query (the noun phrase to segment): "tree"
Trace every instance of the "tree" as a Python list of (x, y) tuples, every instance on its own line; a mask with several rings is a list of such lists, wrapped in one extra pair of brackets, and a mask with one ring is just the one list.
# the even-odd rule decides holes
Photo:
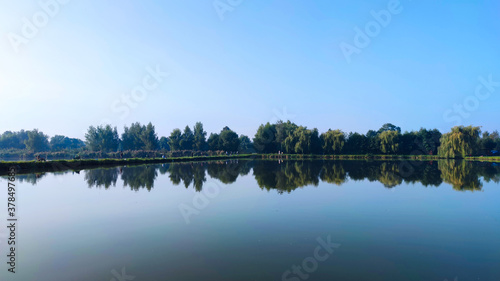
[(494, 131), (493, 133), (489, 133), (487, 131), (483, 133), (478, 145), (480, 150), (480, 153), (483, 154), (490, 155), (493, 150), (497, 150), (497, 152), (500, 148), (500, 137), (498, 131)]
[(422, 153), (420, 154), (429, 154), (433, 155), (437, 154), (438, 147), (440, 146), (440, 139), (442, 135), (437, 129), (429, 130), (422, 128), (418, 131), (417, 136), (417, 144)]
[(480, 127), (476, 127), (470, 126), (466, 127), (462, 126), (456, 126), (451, 129), (451, 132), (442, 135), (440, 140), (441, 144), (438, 149), (438, 155), (442, 157), (449, 158), (462, 158), (466, 156), (472, 155), (476, 153), (480, 134)]
[(109, 124), (104, 127), (98, 127), (98, 131), (102, 136), (101, 150), (107, 152), (112, 151), (116, 151), (118, 147), (119, 141), (120, 141), (116, 127), (112, 128)]
[(219, 136), (219, 142), (221, 147), (220, 148), (225, 151), (237, 151), (238, 148), (240, 143), (239, 144), (239, 139), (237, 133), (236, 133), (227, 127), (225, 127), (221, 132)]
[(399, 146), (398, 153), (404, 155), (416, 155), (427, 154), (425, 147), (424, 149), (422, 143), (418, 137), (417, 133), (413, 131), (411, 132), (407, 132), (407, 131), (402, 134), (401, 135), (399, 139), (400, 144)]
[(1, 136), (0, 134), (0, 149), (24, 149), (26, 148), (25, 141), (28, 140), (28, 135), (27, 131), (22, 130), (18, 132), (5, 131)]
[(344, 151), (347, 154), (364, 154), (368, 153), (369, 143), (368, 145), (368, 140), (366, 136), (358, 133), (354, 133), (350, 132), (348, 136), (345, 144)]
[(219, 135), (215, 133), (211, 133), (208, 139), (208, 144), (209, 150), (214, 151), (220, 150), (220, 140)]
[(173, 151), (182, 149), (181, 144), (182, 134), (180, 129), (177, 128), (172, 131), (170, 136), (169, 139), (169, 145), (171, 150)]
[(25, 142), (26, 149), (36, 152), (45, 151), (47, 151), (49, 148), (48, 136), (37, 130), (39, 129), (34, 129), (33, 131), (29, 131), (27, 132), (28, 136), (28, 138)]
[(369, 153), (373, 153), (378, 154), (380, 151), (380, 140), (378, 137), (378, 132), (377, 132), (373, 130), (369, 130), (366, 135), (367, 139), (367, 152)]
[(207, 132), (203, 130), (203, 125), (201, 122), (197, 122), (194, 127), (194, 146), (193, 148), (199, 151), (206, 150), (207, 148), (206, 138)]
[(82, 140), (74, 138), (69, 138), (65, 136), (59, 135), (54, 135), (50, 140), (50, 147), (52, 151), (58, 151), (66, 149), (77, 149), (82, 147), (86, 145), (85, 144)]
[(326, 132), (320, 135), (321, 140), (323, 152), (326, 154), (340, 154), (344, 146), (346, 138), (345, 137), (345, 133), (340, 130), (331, 130), (331, 129)]
[(379, 129), (377, 133), (380, 134), (383, 132), (388, 131), (395, 131), (399, 133), (401, 133), (401, 128), (394, 125), (390, 123), (386, 123)]
[(300, 154), (320, 153), (321, 149), (321, 143), (318, 130), (315, 128), (312, 130), (307, 129), (307, 127), (300, 126), (293, 132), (295, 133), (289, 135), (285, 140), (285, 149), (287, 153), (291, 153), (293, 146), (293, 152)]
[(245, 135), (240, 135), (239, 139), (239, 143), (238, 152), (243, 153), (249, 153), (252, 151), (253, 147), (251, 141), (249, 137)]
[(86, 134), (85, 135), (85, 139), (86, 145), (89, 149), (91, 151), (98, 151), (99, 149), (100, 140), (99, 139), (100, 136), (98, 135), (97, 128), (93, 126), (90, 126), (88, 129)]
[(148, 150), (154, 150), (158, 149), (159, 145), (159, 142), (158, 137), (155, 131), (155, 127), (153, 126), (151, 122), (149, 122), (148, 125), (143, 127), (142, 132), (140, 136), (140, 139), (142, 143), (143, 147), (143, 149)]
[(275, 137), (276, 149), (283, 151), (284, 149), (284, 142), (288, 135), (293, 133), (298, 127), (299, 126), (295, 124), (288, 120), (286, 123), (280, 120), (274, 125), (275, 131)]
[(145, 144), (143, 140), (141, 139), (144, 131), (146, 129), (145, 126), (143, 126), (138, 122), (131, 124), (130, 128), (129, 129), (126, 125), (124, 128), (124, 132), (121, 139), (122, 147), (123, 150), (141, 150), (145, 149)]
[(255, 149), (260, 153), (271, 153), (277, 151), (276, 138), (276, 130), (275, 125), (271, 125), (269, 122), (264, 125), (260, 125), (255, 136), (253, 140)]
[(159, 148), (162, 150), (168, 150), (166, 151), (170, 150), (169, 139), (165, 137), (161, 137), (159, 141)]
[(183, 133), (180, 141), (180, 145), (182, 149), (187, 150), (192, 150), (193, 148), (194, 140), (194, 136), (189, 126), (186, 126)]
[(88, 147), (91, 151), (105, 151), (103, 152), (115, 151), (118, 149), (119, 141), (120, 141), (116, 127), (112, 128), (111, 125), (105, 125), (96, 127), (90, 126), (86, 134), (85, 135), (86, 143)]
[(400, 135), (399, 131), (388, 130), (381, 133), (380, 133), (378, 137), (380, 140), (380, 150), (385, 154), (395, 154), (397, 153), (399, 149), (399, 145)]

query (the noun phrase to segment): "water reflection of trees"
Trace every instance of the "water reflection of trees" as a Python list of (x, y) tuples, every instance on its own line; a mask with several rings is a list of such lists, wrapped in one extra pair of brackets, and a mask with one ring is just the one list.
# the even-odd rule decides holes
[(20, 175), (16, 175), (16, 180), (17, 180), (21, 183), (25, 182), (34, 185), (36, 185), (38, 181), (40, 181), (43, 177), (47, 175), (47, 173), (37, 173), (35, 174), (30, 174)]
[(116, 186), (116, 182), (118, 178), (119, 168), (113, 167), (115, 168), (103, 169), (97, 169), (85, 170), (84, 178), (89, 188), (94, 187), (98, 188), (103, 187), (107, 189), (111, 186)]
[[(159, 173), (163, 175), (167, 174), (173, 184), (177, 185), (181, 184), (187, 188), (193, 186), (196, 191), (201, 191), (209, 176), (220, 181), (225, 184), (230, 184), (236, 181), (239, 176), (248, 175), (253, 169), (253, 175), (260, 188), (268, 190), (276, 190), (280, 193), (287, 192), (306, 186), (317, 186), (320, 181), (340, 186), (349, 180), (379, 182), (389, 188), (405, 183), (419, 183), (424, 186), (439, 186), (443, 181), (451, 185), (456, 191), (481, 190), (484, 182), (500, 183), (500, 164), (485, 162), (473, 162), (448, 160), (430, 161), (341, 161), (329, 160), (321, 161), (305, 160), (301, 161), (291, 160), (280, 161), (270, 160), (232, 160), (230, 161), (221, 161), (182, 163), (167, 163), (159, 165), (151, 165), (85, 170), (84, 179), (89, 187), (103, 187), (107, 189), (111, 186), (115, 186), (119, 177), (123, 181), (123, 185), (133, 190), (144, 188), (151, 190)], [(28, 182), (35, 185), (46, 173), (39, 174), (18, 175), (17, 179), (21, 182)], [(54, 173), (56, 175), (64, 175), (72, 171)]]
[(267, 190), (276, 189), (279, 193), (287, 192), (289, 193), (297, 188), (309, 185), (317, 186), (319, 182), (319, 175), (322, 169), (322, 162), (318, 161), (286, 161), (282, 163), (279, 163), (275, 161), (255, 161), (253, 169), (254, 175), (259, 187)]
[(286, 161), (282, 163), (275, 161), (257, 161), (254, 165), (254, 175), (259, 186), (268, 190), (275, 189), (279, 192), (291, 192), (297, 188), (309, 185), (317, 185), (319, 179), (324, 182), (340, 185), (344, 183), (349, 179), (356, 181), (365, 180), (382, 183), (385, 187), (390, 188), (406, 183), (419, 183), (425, 186), (439, 186), (443, 181), (452, 185), (454, 189), (459, 191), (470, 190), (478, 190), (482, 189), (481, 177), (487, 182), (500, 183), (500, 165), (493, 163), (474, 163), (463, 161), (454, 161), (442, 160), (425, 162), (421, 161)]
[(205, 171), (207, 166), (202, 163), (186, 163), (184, 164), (171, 164), (168, 170), (170, 178), (173, 184), (178, 185), (182, 182), (187, 189), (193, 182), (196, 190), (201, 191), (203, 183), (206, 181)]
[(472, 191), (477, 190), (481, 190), (483, 185), (480, 179), (481, 175), (486, 182), (494, 181), (492, 182), (499, 183), (499, 169), (489, 163), (473, 163), (466, 161), (444, 160), (439, 162), (439, 168), (442, 172), (442, 177), (444, 181), (452, 185), (455, 190), (463, 191), (468, 190)]
[(141, 188), (146, 188), (149, 192), (154, 186), (154, 181), (158, 174), (157, 172), (158, 166), (146, 165), (141, 166), (123, 167), (120, 171), (124, 186), (125, 187), (129, 186), (131, 190), (138, 190)]
[(248, 161), (230, 160), (232, 161), (217, 161), (201, 163), (200, 162), (188, 163), (172, 163), (168, 171), (170, 173), (169, 177), (176, 186), (182, 182), (187, 189), (192, 183), (197, 191), (201, 191), (203, 185), (206, 181), (206, 173), (212, 178), (220, 180), (223, 184), (229, 184), (235, 182), (238, 176), (248, 174), (251, 169), (250, 162)]
[[(56, 176), (63, 176), (69, 173), (74, 173), (74, 171), (62, 171), (64, 172), (60, 172), (46, 173), (46, 172), (27, 174), (16, 174), (15, 179), (17, 181), (20, 183), (28, 183), (32, 185), (36, 185), (40, 180), (48, 175)], [(3, 179), (8, 180), (8, 176), (3, 176), (0, 178), (5, 178)]]

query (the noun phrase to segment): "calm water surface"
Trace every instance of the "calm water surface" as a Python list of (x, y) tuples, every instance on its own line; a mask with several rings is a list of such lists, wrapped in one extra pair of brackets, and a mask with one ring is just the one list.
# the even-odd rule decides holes
[(251, 160), (221, 162), (150, 165), (24, 175), (16, 177), (18, 223), (16, 230), (16, 274), (7, 272), (7, 178), (0, 177), (2, 218), (0, 222), (0, 251), (1, 255), (0, 280), (241, 280), (473, 280), (500, 280), (500, 166), (494, 163), (442, 162), (290, 161)]

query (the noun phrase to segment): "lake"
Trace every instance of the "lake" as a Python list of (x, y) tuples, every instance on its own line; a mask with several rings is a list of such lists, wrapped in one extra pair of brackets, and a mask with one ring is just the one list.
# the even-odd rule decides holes
[(286, 161), (276, 160), (241, 160), (163, 164), (22, 175), (16, 175), (16, 251), (15, 274), (8, 272), (8, 252), (7, 192), (8, 178), (0, 177), (0, 184), (5, 187), (0, 195), (2, 218), (0, 233), (0, 251), (3, 261), (0, 270), (0, 280), (100, 280), (107, 281), (138, 280), (382, 280), (500, 280), (500, 164), (459, 161), (346, 161), (323, 160)]

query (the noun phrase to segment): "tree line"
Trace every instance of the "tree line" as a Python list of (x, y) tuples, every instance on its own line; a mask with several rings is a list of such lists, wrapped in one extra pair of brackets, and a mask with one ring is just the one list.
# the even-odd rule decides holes
[(192, 129), (187, 125), (182, 132), (179, 128), (174, 129), (168, 137), (163, 136), (159, 138), (155, 130), (155, 126), (151, 122), (146, 125), (142, 125), (137, 122), (128, 127), (125, 125), (124, 130), (120, 137), (116, 128), (109, 125), (95, 127), (91, 125), (85, 135), (85, 142), (89, 151), (101, 151), (108, 152), (113, 151), (136, 150), (154, 150), (175, 151), (182, 150), (205, 151), (216, 151), (220, 150), (232, 152), (251, 152), (251, 142), (248, 136), (242, 135), (240, 136), (228, 127), (224, 127), (220, 133), (211, 133), (207, 140), (207, 132), (205, 131), (201, 122), (197, 122)]
[(474, 155), (497, 155), (500, 148), (500, 137), (498, 131), (490, 132), (481, 132), (481, 127), (467, 126), (457, 126), (452, 128), (450, 132), (443, 134), (437, 129), (421, 129), (417, 131), (401, 132), (401, 128), (390, 123), (385, 124), (377, 130), (370, 130), (365, 134), (354, 132), (347, 133), (337, 129), (319, 133), (318, 129), (298, 125), (290, 121), (261, 124), (252, 140), (247, 136), (238, 134), (226, 126), (218, 133), (211, 133), (208, 137), (202, 123), (198, 121), (193, 127), (187, 126), (182, 130), (176, 127), (168, 136), (159, 137), (152, 122), (142, 126), (139, 122), (124, 127), (123, 133), (119, 134), (117, 128), (110, 125), (90, 126), (85, 135), (85, 141), (58, 135), (51, 138), (38, 130), (14, 132), (7, 131), (0, 135), (0, 149), (10, 149), (27, 150), (35, 152), (69, 150), (113, 152), (138, 150), (153, 151), (217, 151), (251, 153), (322, 154), (343, 154), (352, 155), (375, 154), (402, 155), (437, 155), (447, 158), (458, 158)]
[(369, 130), (365, 135), (354, 132), (346, 133), (340, 130), (330, 130), (320, 134), (316, 128), (312, 129), (297, 125), (289, 121), (285, 122), (279, 121), (273, 125), (269, 123), (260, 125), (255, 136), (253, 143), (256, 150), (262, 153), (273, 153), (280, 151), (289, 154), (344, 154), (349, 155), (372, 154), (413, 155), (437, 155), (448, 158), (458, 158), (473, 155), (488, 155), (497, 154), (500, 149), (500, 137), (498, 131), (481, 133), (481, 128), (470, 126), (456, 126), (448, 133), (442, 134), (438, 129), (426, 129), (422, 128), (418, 131), (401, 132), (401, 128), (390, 123), (386, 123), (379, 130)]
[(56, 135), (50, 138), (42, 132), (38, 131), (38, 128), (30, 131), (23, 130), (16, 132), (6, 131), (0, 135), (0, 150), (24, 150), (40, 152), (41, 151), (59, 151), (67, 149), (70, 150), (76, 150), (85, 147), (84, 141), (76, 138), (71, 138), (61, 135)]

